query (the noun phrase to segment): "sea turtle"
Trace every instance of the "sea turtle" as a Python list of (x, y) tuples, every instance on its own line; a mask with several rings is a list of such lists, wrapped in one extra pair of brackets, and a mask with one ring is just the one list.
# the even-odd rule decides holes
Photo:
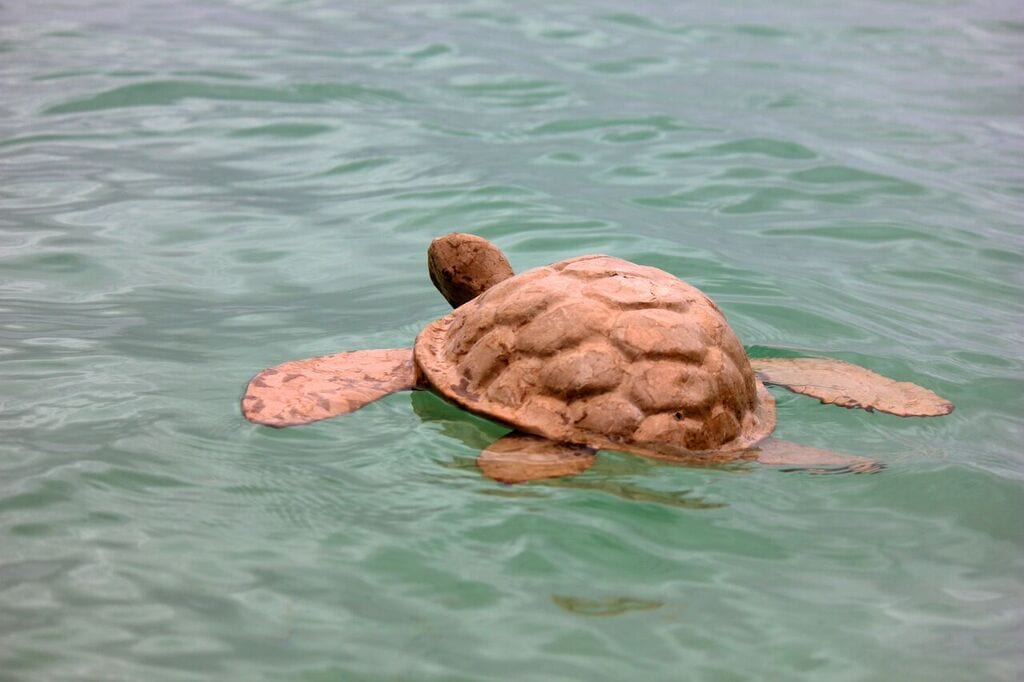
[(511, 426), (515, 430), (486, 448), (477, 462), (488, 477), (507, 483), (578, 473), (592, 465), (597, 450), (609, 449), (695, 464), (743, 460), (821, 471), (877, 471), (881, 466), (869, 459), (827, 451), (768, 438), (776, 424), (775, 401), (764, 384), (777, 384), (832, 404), (883, 411), (903, 416), (932, 416), (950, 413), (952, 404), (918, 385), (893, 381), (860, 367), (828, 358), (750, 359), (715, 303), (701, 291), (662, 270), (603, 255), (580, 256), (515, 275), (501, 251), (486, 239), (456, 232), (433, 241), (427, 252), (431, 280), (456, 310), (428, 324), (417, 337), (414, 348), (354, 351), (287, 362), (253, 377), (242, 400), (242, 411), (250, 421), (276, 427), (304, 424), (346, 413), (398, 390), (429, 389), (466, 410)]

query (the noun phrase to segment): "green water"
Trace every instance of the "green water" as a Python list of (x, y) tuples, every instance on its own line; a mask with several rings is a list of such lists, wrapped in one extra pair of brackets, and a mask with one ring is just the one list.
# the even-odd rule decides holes
[[(12, 0), (0, 11), (0, 680), (1017, 680), (1024, 674), (1024, 236), (1024, 9), (1015, 1), (642, 3), (217, 1), (36, 3)], [(875, 457), (889, 464), (879, 475), (812, 476), (761, 469), (688, 469), (607, 452), (589, 472), (569, 480), (504, 488), (474, 469), (475, 454), (504, 431), (424, 393), (395, 395), (350, 416), (299, 429), (270, 430), (243, 421), (237, 400), (252, 373), (285, 360), (348, 349), (403, 346), (447, 307), (427, 279), (423, 255), (430, 238), (457, 228), (494, 239), (519, 270), (586, 252), (604, 252), (670, 270), (714, 296), (753, 355), (827, 354), (925, 385), (956, 402), (951, 417), (915, 420), (837, 409), (779, 391), (779, 436)]]

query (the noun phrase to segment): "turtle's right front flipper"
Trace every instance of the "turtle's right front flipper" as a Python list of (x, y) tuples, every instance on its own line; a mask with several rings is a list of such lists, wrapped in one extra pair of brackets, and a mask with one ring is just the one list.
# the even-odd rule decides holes
[(275, 427), (306, 424), (354, 411), (371, 402), (397, 391), (412, 389), (417, 384), (412, 349), (394, 349), (353, 351), (292, 361), (262, 371), (251, 380), (242, 399), (242, 413), (252, 422)]
[(909, 382), (899, 382), (862, 367), (831, 358), (750, 358), (751, 366), (765, 384), (780, 385), (793, 392), (817, 398), (824, 403), (850, 408), (860, 408), (870, 411), (876, 410), (899, 416), (939, 416), (949, 414), (953, 409), (953, 404), (929, 390)]
[(481, 453), (477, 461), (478, 467), (489, 478), (504, 483), (519, 483), (534, 480), (578, 474), (588, 469), (596, 459), (595, 450), (586, 446), (556, 443), (548, 439), (519, 432), (512, 432), (493, 443)]

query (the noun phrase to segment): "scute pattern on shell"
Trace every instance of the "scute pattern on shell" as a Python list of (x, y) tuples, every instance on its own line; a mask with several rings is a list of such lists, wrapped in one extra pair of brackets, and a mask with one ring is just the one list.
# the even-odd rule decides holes
[(663, 271), (607, 256), (582, 256), (524, 273), (504, 281), (427, 327), (416, 341), (416, 362), (427, 379), (442, 395), (470, 410), (553, 440), (609, 448), (628, 445), (662, 455), (747, 448), (768, 435), (774, 426), (774, 403), (754, 374), (742, 346), (715, 304), (701, 291)]

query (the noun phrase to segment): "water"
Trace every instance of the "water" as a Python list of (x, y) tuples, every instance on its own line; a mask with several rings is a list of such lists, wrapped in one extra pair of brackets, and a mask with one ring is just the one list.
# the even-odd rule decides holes
[[(0, 680), (745, 680), (1013, 680), (1024, 674), (1024, 458), (1022, 453), (1024, 204), (1024, 13), (1016, 1), (644, 3), (227, 1), (38, 3), (12, 0), (0, 8)], [(396, 395), (342, 419), (280, 432), (250, 425), (239, 416), (238, 398), (253, 372), (281, 361), (345, 349), (403, 346), (446, 306), (426, 277), (423, 253), (430, 238), (455, 228), (498, 241), (518, 270), (586, 252), (604, 252), (671, 270), (714, 296), (753, 355), (827, 354), (925, 385), (957, 403), (949, 418), (914, 420), (842, 410), (778, 391), (781, 437), (880, 458), (890, 466), (882, 475), (818, 477), (759, 469), (687, 469), (611, 453), (577, 479), (509, 488), (486, 481), (473, 468), (475, 454), (504, 431), (423, 393)]]

